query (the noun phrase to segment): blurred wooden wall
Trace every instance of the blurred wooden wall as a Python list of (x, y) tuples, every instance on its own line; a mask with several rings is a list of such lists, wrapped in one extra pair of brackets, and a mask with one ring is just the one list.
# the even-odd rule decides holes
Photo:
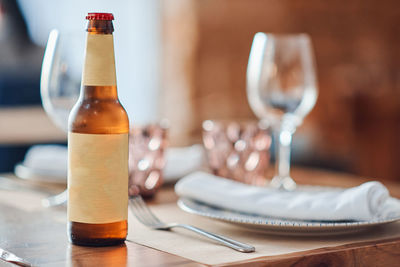
[(318, 68), (319, 96), (316, 106), (300, 129), (298, 135), (308, 136), (311, 141), (305, 158), (328, 162), (337, 162), (349, 171), (362, 175), (385, 179), (400, 179), (400, 103), (400, 3), (395, 0), (350, 0), (346, 1), (300, 0), (163, 0), (164, 50), (163, 115), (171, 120), (171, 136), (173, 144), (184, 144), (198, 140), (201, 132), (201, 122), (206, 119), (238, 119), (255, 118), (248, 105), (245, 90), (245, 79), (248, 56), (254, 34), (259, 31), (281, 33), (305, 32), (310, 34), (313, 41)]

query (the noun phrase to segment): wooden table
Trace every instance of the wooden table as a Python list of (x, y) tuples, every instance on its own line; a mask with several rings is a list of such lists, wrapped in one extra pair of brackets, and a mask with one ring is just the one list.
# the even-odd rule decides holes
[[(67, 241), (65, 219), (65, 208), (45, 209), (33, 212), (12, 209), (0, 201), (0, 248), (6, 249), (22, 257), (39, 266), (173, 266), (200, 266), (202, 265), (187, 259), (129, 242), (122, 246), (98, 248), (82, 247), (70, 245)], [(400, 238), (372, 242), (350, 244), (338, 247), (322, 248), (314, 250), (270, 257), (259, 258), (251, 261), (251, 266), (396, 266), (400, 259)], [(369, 179), (359, 178), (349, 175), (323, 171), (300, 169), (294, 169), (293, 174), (297, 182), (305, 184), (314, 184), (349, 187), (357, 185)], [(177, 197), (171, 185), (163, 188), (149, 204), (153, 205), (176, 201)], [(393, 196), (400, 197), (400, 184), (387, 181), (386, 185)], [(21, 189), (36, 185), (18, 180), (11, 175), (7, 176), (15, 183), (20, 183)], [(55, 192), (60, 191), (64, 188), (56, 187), (48, 187), (40, 189)], [(0, 194), (13, 192), (1, 190), (2, 182), (5, 178), (0, 178)], [(249, 262), (239, 262), (234, 266), (248, 266)], [(0, 260), (0, 266), (9, 265)]]

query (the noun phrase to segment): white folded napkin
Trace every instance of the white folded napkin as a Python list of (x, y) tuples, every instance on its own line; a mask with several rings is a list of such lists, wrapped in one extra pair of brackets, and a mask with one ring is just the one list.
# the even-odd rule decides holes
[(341, 221), (346, 220), (365, 221), (400, 218), (400, 200), (390, 197), (387, 188), (378, 182), (368, 182), (356, 187), (345, 189), (314, 187), (308, 187), (290, 192), (266, 187), (258, 187), (240, 183), (202, 172), (195, 172), (181, 179), (175, 186), (175, 190), (178, 195), (200, 201), (213, 206), (246, 213), (278, 218), (298, 220), (327, 221)]
[(67, 168), (68, 150), (66, 146), (58, 145), (53, 145), (49, 144), (47, 145), (35, 145), (29, 148), (26, 154), (23, 162), (24, 166), (33, 169), (45, 170), (52, 171), (56, 171), (62, 174), (67, 175)]
[(163, 170), (164, 182), (174, 182), (179, 179), (193, 172), (198, 171), (204, 166), (205, 158), (205, 152), (203, 146), (199, 144), (186, 147), (170, 147), (165, 150), (165, 154), (166, 164)]

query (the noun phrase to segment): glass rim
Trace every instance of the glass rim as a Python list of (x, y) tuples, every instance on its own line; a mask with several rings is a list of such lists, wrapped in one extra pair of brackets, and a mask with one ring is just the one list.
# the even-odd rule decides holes
[(294, 40), (292, 39), (299, 40), (311, 40), (311, 36), (307, 33), (303, 32), (293, 33), (284, 33), (264, 32), (257, 32), (254, 36), (254, 38), (258, 38), (262, 36), (263, 38), (267, 38), (285, 40)]

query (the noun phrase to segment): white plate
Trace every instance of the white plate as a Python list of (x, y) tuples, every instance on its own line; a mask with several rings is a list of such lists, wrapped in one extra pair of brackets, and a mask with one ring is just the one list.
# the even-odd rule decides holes
[(385, 220), (350, 222), (327, 222), (305, 221), (298, 221), (278, 219), (267, 217), (236, 212), (230, 210), (226, 210), (208, 205), (200, 202), (185, 198), (178, 199), (178, 206), (183, 210), (190, 213), (199, 215), (218, 220), (243, 226), (249, 229), (266, 231), (271, 234), (288, 235), (332, 235), (352, 233), (366, 230), (370, 228), (394, 222), (400, 219), (400, 218)]
[(24, 163), (20, 163), (15, 166), (15, 167), (14, 171), (16, 176), (23, 179), (39, 181), (40, 182), (52, 183), (61, 184), (66, 184), (67, 182), (67, 174), (66, 172), (62, 170), (48, 169), (41, 169), (28, 167), (23, 164)]

